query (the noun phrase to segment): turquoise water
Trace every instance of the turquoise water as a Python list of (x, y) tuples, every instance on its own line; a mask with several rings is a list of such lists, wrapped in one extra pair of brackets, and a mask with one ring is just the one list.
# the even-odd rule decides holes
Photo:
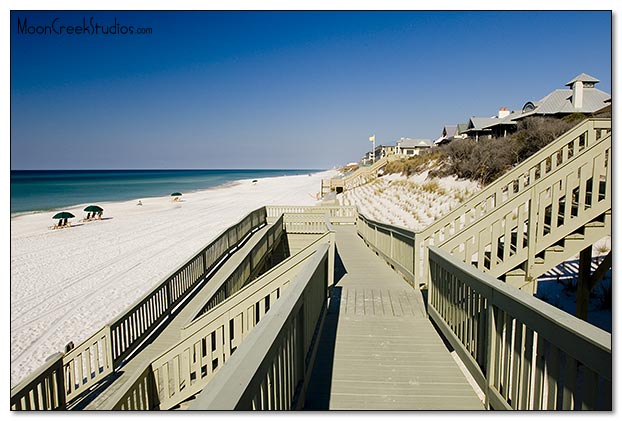
[(16, 213), (57, 209), (79, 204), (162, 196), (166, 196), (177, 191), (183, 193), (210, 188), (238, 180), (291, 175), (309, 174), (321, 170), (47, 170), (43, 171), (21, 170), (11, 170), (11, 198), (10, 209), (12, 214)]

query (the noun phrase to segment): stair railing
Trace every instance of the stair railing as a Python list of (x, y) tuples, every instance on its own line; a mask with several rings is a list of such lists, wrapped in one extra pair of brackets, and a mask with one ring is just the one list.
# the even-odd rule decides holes
[[(595, 145), (606, 139), (610, 139), (611, 119), (590, 118), (578, 124), (554, 141), (501, 177), (448, 214), (435, 222), (414, 236), (414, 252), (415, 270), (414, 277), (419, 284), (427, 283), (428, 245), (441, 245), (480, 220), (505, 203), (519, 196), (523, 196), (526, 190), (535, 191), (532, 187), (539, 181), (556, 172), (562, 167), (572, 166), (574, 161), (581, 157)], [(530, 215), (522, 215), (523, 219), (528, 219)], [(604, 160), (609, 160), (610, 151)], [(474, 249), (480, 244), (473, 244)], [(606, 176), (607, 181), (611, 176)]]

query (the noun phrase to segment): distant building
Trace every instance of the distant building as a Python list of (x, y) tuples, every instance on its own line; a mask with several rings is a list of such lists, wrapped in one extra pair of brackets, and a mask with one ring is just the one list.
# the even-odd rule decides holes
[(422, 151), (427, 149), (431, 147), (432, 145), (431, 141), (426, 139), (401, 138), (396, 142), (395, 151), (396, 155), (410, 156), (419, 155)]
[(453, 125), (444, 126), (441, 136), (432, 143), (436, 146), (439, 146), (445, 144), (457, 139), (463, 139), (467, 137), (467, 135), (465, 132), (468, 126), (468, 122), (463, 124)]
[(384, 157), (392, 155), (396, 154), (395, 153), (395, 146), (379, 145), (375, 147), (374, 153), (375, 159), (376, 161), (383, 158)]
[(511, 112), (505, 107), (500, 108), (497, 116), (489, 117), (473, 117), (470, 119), (464, 132), (469, 137), (477, 141), (482, 138), (490, 139), (495, 138), (505, 137), (510, 133), (516, 130), (517, 124), (515, 120), (516, 116), (520, 114), (518, 111)]
[(363, 166), (372, 164), (373, 159), (372, 158), (372, 153), (373, 152), (369, 151), (361, 158), (361, 165), (363, 165)]
[(595, 85), (601, 81), (589, 75), (582, 73), (574, 78), (564, 86), (570, 87), (567, 89), (557, 89), (544, 97), (538, 101), (528, 101), (523, 107), (520, 113), (514, 117), (514, 121), (530, 116), (545, 116), (562, 117), (569, 114), (578, 113), (590, 114), (602, 109), (608, 105), (607, 100), (611, 100), (611, 95), (596, 88)]

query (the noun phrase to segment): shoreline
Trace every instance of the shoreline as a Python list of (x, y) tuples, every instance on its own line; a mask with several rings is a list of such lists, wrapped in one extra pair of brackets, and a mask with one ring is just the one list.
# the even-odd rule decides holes
[[(11, 271), (10, 286), (11, 385), (15, 384), (42, 364), (48, 356), (62, 349), (70, 341), (80, 343), (130, 306), (141, 296), (213, 239), (222, 231), (256, 208), (271, 205), (313, 205), (318, 203), (314, 195), (321, 189), (321, 180), (335, 173), (330, 170), (309, 175), (289, 175), (273, 177), (241, 180), (186, 194), (177, 202), (166, 196), (99, 203), (104, 209), (103, 220), (80, 222), (84, 215), (82, 204), (64, 209), (75, 214), (71, 228), (56, 230), (48, 228), (55, 223), (48, 211), (11, 216)], [(138, 199), (142, 199), (143, 206), (137, 206)]]
[[(82, 208), (94, 203), (102, 204), (103, 205), (130, 202), (134, 202), (138, 200), (151, 199), (166, 198), (171, 196), (142, 196), (129, 199), (125, 199), (102, 201), (88, 202), (68, 205), (63, 207), (59, 207), (26, 211), (11, 212), (10, 215), (11, 220), (18, 218), (18, 217), (45, 213), (59, 212), (65, 209)], [(232, 187), (247, 180), (236, 180), (232, 181), (228, 181), (222, 184), (203, 189), (189, 190), (186, 194), (196, 193), (231, 187)], [(288, 175), (283, 177), (289, 177)]]
[[(146, 199), (164, 198), (170, 196), (154, 195), (150, 195), (146, 196), (135, 197), (127, 199), (109, 200), (99, 202), (97, 201), (73, 204), (59, 207), (52, 207), (52, 208), (10, 212), (10, 220), (26, 215), (38, 214), (48, 212), (56, 212), (72, 208), (89, 206), (91, 204), (96, 203), (103, 204), (128, 202)], [(184, 194), (191, 194), (231, 187), (242, 183), (251, 181), (255, 179), (259, 180), (286, 177), (291, 177), (302, 176), (302, 174), (293, 174), (291, 175), (285, 175), (266, 177), (259, 177), (244, 179), (230, 180), (223, 183), (205, 188), (192, 189), (185, 192)], [(328, 172), (333, 170), (311, 170), (310, 174), (314, 174)], [(303, 171), (294, 169), (295, 170), (283, 170), (286, 171)], [(135, 170), (139, 172), (143, 170)], [(273, 170), (277, 172), (281, 170)]]

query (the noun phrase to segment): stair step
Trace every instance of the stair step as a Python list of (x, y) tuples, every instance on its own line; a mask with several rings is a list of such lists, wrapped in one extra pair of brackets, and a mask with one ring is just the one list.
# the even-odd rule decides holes
[(605, 223), (603, 222), (597, 221), (593, 221), (584, 225), (584, 227), (589, 228), (603, 228), (605, 227)]
[(534, 261), (534, 264), (543, 264), (545, 263), (545, 259), (541, 257), (536, 257)]
[(579, 233), (574, 233), (565, 237), (565, 240), (579, 240), (581, 241), (585, 239), (585, 237), (583, 234)]
[(562, 252), (564, 251), (564, 247), (560, 245), (554, 245), (549, 247), (544, 251), (549, 252)]
[(525, 272), (524, 270), (519, 268), (520, 269), (516, 269), (509, 271), (505, 274), (506, 278), (509, 276), (520, 276), (524, 277), (526, 273)]

